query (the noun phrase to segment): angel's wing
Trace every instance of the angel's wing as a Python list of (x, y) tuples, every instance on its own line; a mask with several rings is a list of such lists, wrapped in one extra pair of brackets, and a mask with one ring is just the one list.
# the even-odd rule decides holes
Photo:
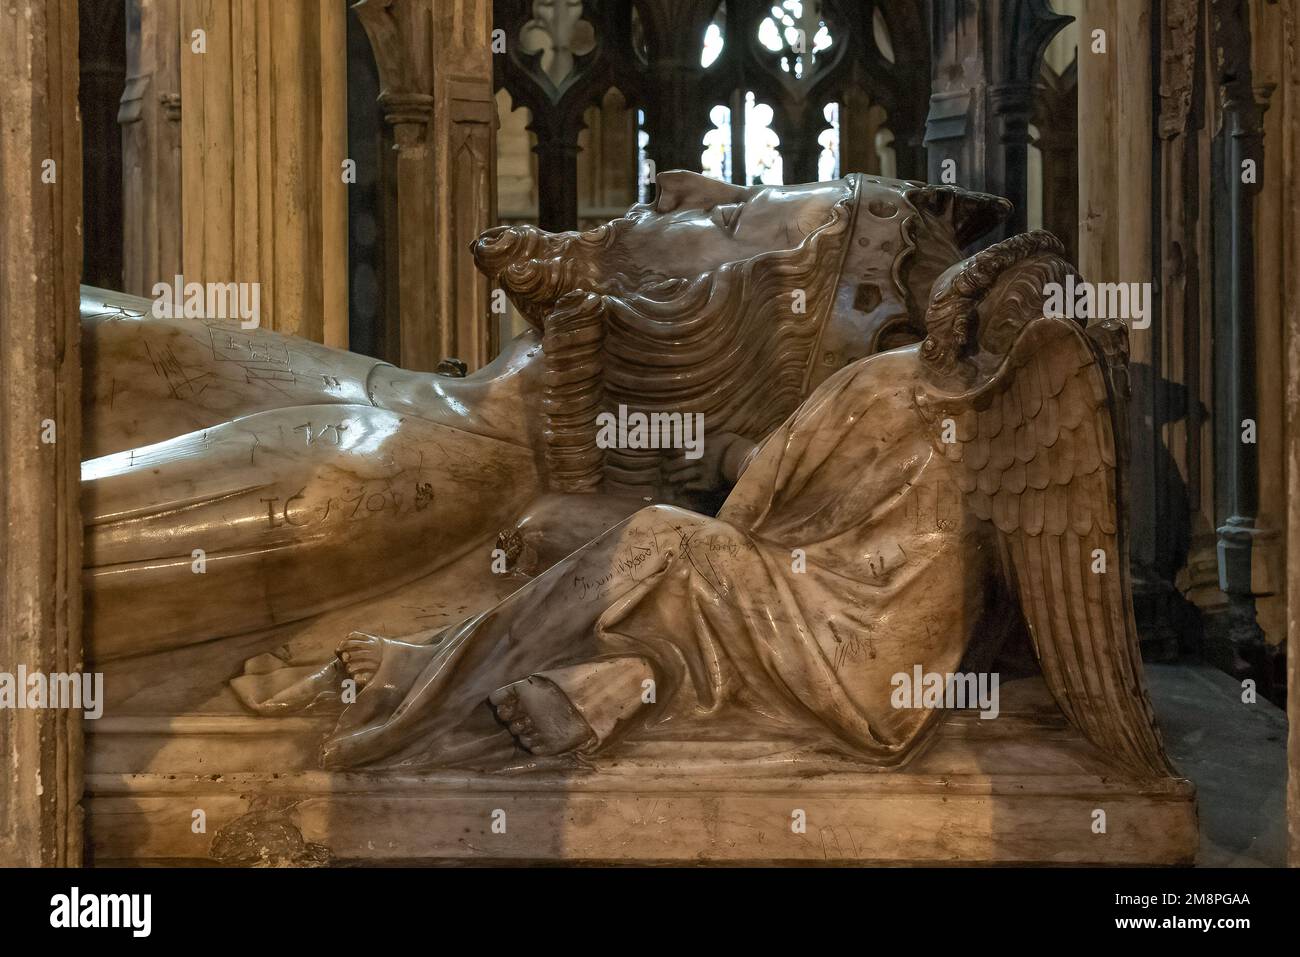
[(997, 527), (1008, 574), (1019, 600), (1048, 686), (1068, 720), (1096, 745), (1139, 773), (1170, 774), (1145, 690), (1133, 611), (1122, 510), (1117, 518), (1120, 491), (1114, 415), (1121, 397), (1113, 394), (1111, 367), (1101, 348), (1123, 348), (1112, 333), (1096, 340), (1068, 319), (1035, 318), (1024, 325), (993, 374), (970, 391), (957, 395), (928, 394), (917, 398), (923, 415), (938, 433), (949, 418), (957, 440), (939, 444), (947, 456), (961, 463), (959, 480), (973, 513)]

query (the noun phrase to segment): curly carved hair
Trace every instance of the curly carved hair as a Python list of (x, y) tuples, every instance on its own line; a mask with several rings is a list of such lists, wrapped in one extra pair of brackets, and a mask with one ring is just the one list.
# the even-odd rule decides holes
[[(969, 354), (977, 337), (996, 351), (1000, 351), (994, 344), (1003, 341), (1006, 330), (999, 327), (978, 330), (978, 308), (1010, 267), (1040, 259), (1034, 272), (1010, 276), (1011, 285), (999, 290), (999, 303), (1012, 295), (1027, 308), (1037, 308), (1041, 305), (1044, 287), (1048, 282), (1059, 281), (1074, 268), (1063, 259), (1064, 249), (1059, 239), (1045, 230), (1035, 230), (1014, 236), (993, 245), (966, 260), (960, 271), (934, 293), (926, 314), (926, 337), (921, 346), (921, 357), (937, 374), (952, 374)], [(1025, 309), (1010, 310), (1019, 318)], [(1016, 318), (1017, 325), (1024, 320)]]

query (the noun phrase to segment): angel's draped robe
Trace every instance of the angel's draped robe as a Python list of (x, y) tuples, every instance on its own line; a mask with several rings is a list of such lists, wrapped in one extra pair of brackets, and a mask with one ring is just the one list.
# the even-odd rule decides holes
[(883, 766), (900, 763), (935, 724), (938, 711), (895, 707), (891, 702), (894, 674), (958, 672), (969, 641), (991, 609), (988, 584), (996, 546), (988, 528), (967, 513), (949, 460), (937, 450), (914, 408), (914, 391), (919, 385), (916, 346), (863, 359), (830, 378), (760, 447), (715, 520), (666, 505), (646, 508), (547, 571), (492, 609), (429, 637), (428, 643), (388, 645), (376, 676), (344, 714), (322, 752), (326, 766), (475, 764), (509, 756), (514, 743), (485, 700), (493, 690), (530, 675), (584, 662), (635, 654), (649, 661), (654, 673), (654, 702), (640, 709), (616, 734), (640, 739), (761, 738), (841, 750)]

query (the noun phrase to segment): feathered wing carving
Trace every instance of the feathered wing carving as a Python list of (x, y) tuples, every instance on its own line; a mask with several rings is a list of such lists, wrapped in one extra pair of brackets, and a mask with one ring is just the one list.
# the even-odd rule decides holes
[(1115, 416), (1121, 407), (1112, 372), (1122, 372), (1126, 355), (1124, 329), (1095, 328), (1092, 335), (1071, 320), (1039, 317), (1025, 323), (999, 364), (973, 388), (958, 395), (926, 394), (918, 396), (918, 407), (940, 440), (946, 424), (951, 442), (938, 442), (945, 455), (960, 463), (959, 480), (972, 512), (997, 527), (1008, 575), (1022, 607), (1046, 683), (1068, 720), (1100, 748), (1140, 774), (1171, 774), (1145, 690), (1131, 598), (1124, 524), (1117, 510), (1120, 495)]

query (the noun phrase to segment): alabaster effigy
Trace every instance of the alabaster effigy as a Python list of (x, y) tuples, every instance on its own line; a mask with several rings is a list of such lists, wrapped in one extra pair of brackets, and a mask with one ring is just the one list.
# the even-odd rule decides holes
[(959, 189), (862, 176), (796, 187), (739, 187), (676, 171), (660, 175), (656, 200), (590, 233), (554, 235), (519, 225), (485, 232), (472, 254), (530, 325), (491, 365), (468, 376), (404, 371), (376, 360), (227, 321), (154, 317), (146, 301), (85, 290), (87, 460), (83, 464), (89, 655), (107, 677), (108, 709), (89, 731), (91, 840), (101, 860), (201, 858), (243, 863), (464, 859), (1186, 863), (1196, 850), (1192, 788), (1169, 768), (1145, 693), (1130, 596), (1123, 501), (1127, 337), (1121, 323), (1044, 316), (1045, 289), (1075, 276), (1056, 238), (1036, 230), (963, 255), (1008, 214), (1007, 201)]

